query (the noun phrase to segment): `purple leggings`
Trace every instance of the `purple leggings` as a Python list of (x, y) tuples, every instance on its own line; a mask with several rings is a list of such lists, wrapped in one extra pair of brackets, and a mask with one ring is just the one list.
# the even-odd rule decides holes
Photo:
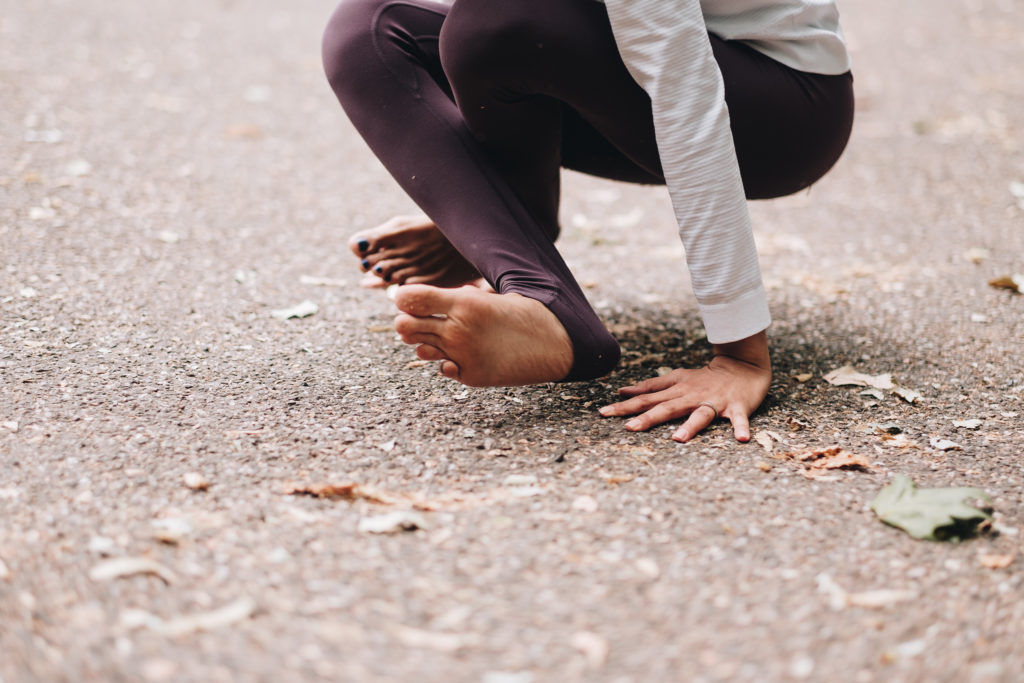
[[(518, 293), (544, 303), (564, 326), (575, 350), (569, 381), (605, 375), (619, 360), (619, 346), (598, 318), (555, 247), (558, 232), (559, 174), (562, 167), (617, 180), (654, 184), (664, 183), (655, 139), (650, 99), (630, 76), (619, 55), (604, 6), (594, 0), (456, 0), (452, 6), (429, 0), (343, 0), (328, 23), (323, 40), (323, 59), (328, 80), (351, 121), (383, 164), (454, 246), (499, 293)], [(721, 40), (711, 35), (712, 49), (723, 75), (733, 134), (746, 195), (751, 199), (784, 196), (811, 185), (835, 163), (846, 145), (853, 119), (852, 76), (821, 76), (793, 70), (738, 42)]]

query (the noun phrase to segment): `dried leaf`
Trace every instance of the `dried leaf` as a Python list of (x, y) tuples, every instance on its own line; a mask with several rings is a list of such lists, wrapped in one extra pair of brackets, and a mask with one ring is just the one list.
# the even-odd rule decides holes
[(1021, 293), (1024, 289), (1024, 275), (1018, 274), (1010, 276), (1006, 276), (990, 280), (988, 284), (992, 287), (998, 289), (1006, 289), (1016, 293)]
[(348, 283), (344, 280), (333, 278), (303, 275), (300, 278), (300, 283), (305, 285), (331, 287), (344, 287)]
[(480, 642), (480, 637), (475, 634), (441, 633), (412, 628), (401, 625), (391, 627), (391, 631), (404, 646), (411, 648), (421, 648), (433, 650), (444, 653), (454, 653), (462, 649), (476, 645)]
[(923, 397), (923, 395), (916, 391), (905, 387), (896, 386), (892, 388), (892, 393), (909, 403), (913, 404), (919, 402)]
[(917, 593), (908, 590), (890, 589), (880, 589), (869, 591), (847, 594), (847, 605), (871, 609), (882, 609), (903, 602), (909, 601), (918, 598)]
[(861, 386), (867, 386), (875, 388), (888, 390), (894, 387), (891, 373), (885, 373), (877, 375), (868, 375), (860, 372), (851, 366), (847, 365), (832, 371), (824, 376), (824, 379), (833, 385), (840, 386), (850, 385)]
[(183, 477), (184, 484), (189, 488), (196, 491), (204, 491), (208, 490), (211, 484), (209, 480), (201, 473), (195, 471), (186, 473)]
[(979, 419), (968, 419), (966, 420), (953, 421), (954, 427), (967, 429), (971, 430), (975, 430), (981, 427), (983, 420)]
[(167, 568), (151, 559), (139, 557), (122, 557), (104, 561), (96, 565), (90, 570), (89, 577), (94, 581), (105, 581), (134, 575), (145, 574), (157, 576), (167, 584), (172, 583), (175, 578), (172, 572)]
[(871, 503), (871, 508), (883, 522), (902, 529), (915, 538), (927, 540), (944, 540), (969, 536), (975, 534), (979, 524), (992, 519), (987, 511), (966, 503), (970, 499), (988, 502), (992, 499), (981, 490), (976, 488), (959, 487), (918, 489), (911, 479), (905, 475), (900, 474), (895, 476), (892, 482), (880, 491)]
[(765, 451), (771, 453), (774, 447), (773, 436), (771, 432), (764, 430), (760, 430), (754, 434), (754, 440), (763, 447)]
[(794, 460), (803, 464), (806, 468), (814, 470), (834, 470), (838, 469), (870, 472), (876, 469), (874, 465), (864, 457), (856, 454), (849, 453), (838, 446), (828, 448), (807, 449), (779, 454), (781, 458)]
[(940, 451), (956, 450), (960, 450), (963, 448), (958, 444), (949, 440), (934, 437), (929, 440), (930, 447)]
[(613, 475), (606, 478), (606, 483), (609, 485), (617, 485), (625, 483), (629, 483), (635, 479), (635, 475), (629, 474), (624, 475)]
[(399, 496), (355, 483), (336, 484), (321, 482), (302, 484), (290, 482), (285, 485), (283, 492), (286, 495), (308, 495), (319, 498), (331, 499), (358, 500), (366, 500), (373, 503), (391, 505), (403, 502), (403, 499)]
[(1008, 567), (1014, 562), (1015, 556), (1011, 554), (1009, 555), (987, 554), (981, 554), (978, 559), (981, 566), (988, 569), (1003, 569)]
[(17, 433), (19, 430), (19, 423), (16, 421), (4, 421), (0, 423), (0, 428), (1, 428), (12, 433)]
[(243, 597), (221, 608), (212, 611), (180, 616), (166, 620), (143, 610), (125, 610), (121, 615), (121, 625), (130, 629), (146, 627), (165, 636), (176, 637), (202, 631), (212, 631), (247, 619), (255, 612), (256, 604), (251, 598)]
[(296, 318), (303, 318), (311, 316), (318, 312), (319, 309), (317, 304), (309, 300), (305, 300), (300, 303), (289, 308), (273, 310), (271, 312), (272, 316), (281, 320), (286, 320)]
[(805, 383), (813, 378), (813, 373), (801, 373), (793, 376), (793, 377), (797, 382), (801, 383)]
[(171, 545), (176, 545), (192, 533), (192, 526), (187, 520), (178, 518), (166, 518), (155, 520), (151, 523), (154, 528), (154, 538), (159, 541)]
[(787, 420), (787, 429), (794, 432), (801, 431), (807, 428), (808, 424), (804, 422), (793, 417), (789, 417)]
[(975, 247), (967, 250), (964, 254), (964, 258), (972, 263), (979, 264), (990, 256), (990, 253), (988, 249)]
[(429, 525), (423, 515), (417, 512), (409, 510), (399, 510), (382, 515), (367, 517), (360, 520), (358, 527), (359, 532), (379, 534), (390, 534), (417, 530), (428, 529)]

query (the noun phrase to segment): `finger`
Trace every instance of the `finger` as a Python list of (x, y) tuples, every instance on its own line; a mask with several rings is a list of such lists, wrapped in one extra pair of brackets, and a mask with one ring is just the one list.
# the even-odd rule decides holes
[(671, 420), (684, 416), (693, 410), (692, 403), (682, 399), (676, 399), (661, 402), (642, 414), (626, 422), (625, 428), (630, 431), (643, 431)]
[(417, 285), (405, 285), (398, 288), (395, 300), (396, 305), (400, 310), (413, 316), (423, 318), (439, 314), (446, 314), (455, 305), (456, 301), (453, 291), (427, 285), (415, 284)]
[(623, 387), (619, 389), (619, 394), (628, 396), (664, 390), (678, 382), (678, 378), (671, 376), (675, 373), (670, 373), (663, 376), (650, 378), (633, 385)]
[(691, 413), (689, 418), (672, 434), (672, 439), (684, 443), (690, 440), (714, 421), (715, 417), (714, 410), (707, 406), (698, 406), (698, 408)]
[(633, 415), (648, 410), (659, 403), (667, 401), (677, 397), (670, 396), (665, 392), (659, 392), (657, 393), (647, 393), (636, 396), (627, 400), (607, 405), (599, 409), (599, 413), (604, 417)]
[(732, 424), (735, 437), (737, 441), (745, 443), (750, 441), (750, 433), (749, 420), (744, 411), (734, 412), (730, 411), (728, 416)]
[(423, 343), (416, 347), (416, 355), (423, 360), (430, 361), (439, 361), (448, 360), (446, 354), (439, 348), (428, 343)]
[(394, 320), (394, 327), (396, 332), (403, 338), (407, 336), (426, 335), (437, 338), (441, 336), (446, 321), (444, 319), (432, 317), (418, 317), (406, 314), (398, 314)]

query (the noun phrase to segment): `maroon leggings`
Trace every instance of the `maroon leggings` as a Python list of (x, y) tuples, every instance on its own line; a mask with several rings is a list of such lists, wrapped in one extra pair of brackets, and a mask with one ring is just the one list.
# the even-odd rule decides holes
[[(574, 362), (568, 380), (590, 379), (607, 373), (619, 359), (619, 346), (598, 318), (555, 247), (558, 231), (559, 175), (561, 167), (618, 180), (650, 184), (664, 183), (655, 139), (650, 99), (630, 76), (619, 55), (604, 6), (594, 0), (456, 0), (451, 7), (432, 0), (343, 0), (328, 23), (323, 40), (323, 58), (328, 80), (351, 121), (383, 164), (455, 247), (499, 293), (518, 293), (544, 303), (564, 326), (574, 347)], [(793, 70), (738, 42), (724, 41), (711, 35), (712, 49), (723, 75), (735, 146), (747, 198), (777, 197), (805, 188), (822, 176), (838, 159), (849, 137), (853, 115), (852, 76), (821, 76)]]

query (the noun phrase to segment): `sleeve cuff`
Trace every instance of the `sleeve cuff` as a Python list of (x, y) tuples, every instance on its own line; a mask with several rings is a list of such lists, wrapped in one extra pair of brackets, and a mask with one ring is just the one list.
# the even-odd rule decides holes
[(765, 290), (761, 286), (736, 300), (724, 304), (699, 305), (708, 340), (711, 344), (724, 344), (744, 339), (764, 330), (770, 325), (771, 321)]

